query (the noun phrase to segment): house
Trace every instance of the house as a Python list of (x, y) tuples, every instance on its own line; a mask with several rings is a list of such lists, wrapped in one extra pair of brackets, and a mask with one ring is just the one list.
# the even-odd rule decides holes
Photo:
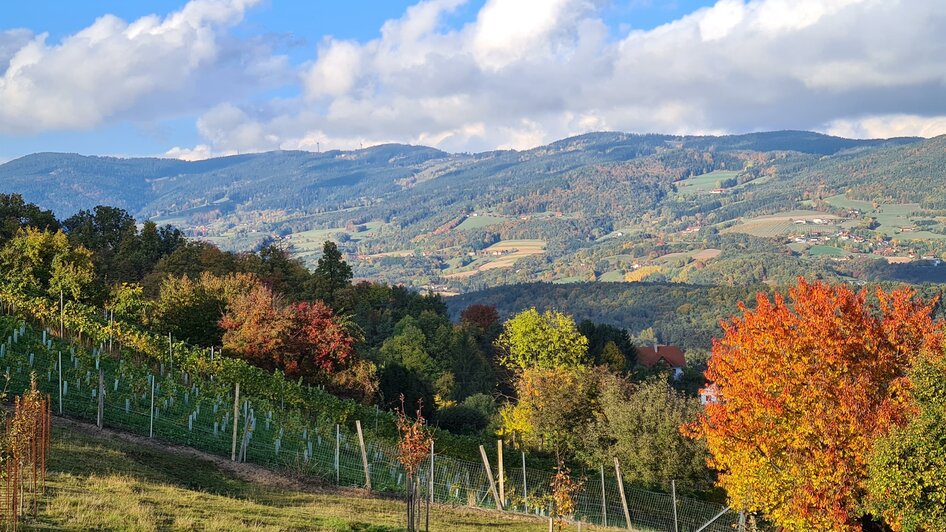
[(656, 344), (652, 346), (637, 347), (637, 363), (642, 366), (649, 368), (661, 365), (672, 369), (674, 373), (674, 378), (679, 379), (682, 375), (683, 369), (686, 365), (685, 355), (683, 350), (676, 346)]
[(718, 390), (716, 384), (709, 384), (707, 387), (703, 388), (699, 391), (699, 398), (701, 405), (706, 405), (712, 403), (719, 403)]

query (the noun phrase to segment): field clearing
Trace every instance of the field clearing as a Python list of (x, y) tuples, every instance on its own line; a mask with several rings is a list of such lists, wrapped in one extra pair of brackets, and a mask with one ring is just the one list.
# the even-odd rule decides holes
[(624, 282), (624, 275), (622, 271), (617, 270), (613, 270), (605, 273), (598, 277), (598, 282)]
[(442, 276), (443, 278), (448, 279), (465, 279), (471, 277), (475, 275), (480, 272), (477, 270), (468, 270), (470, 271), (465, 271), (447, 274)]
[(813, 245), (808, 249), (808, 253), (812, 256), (847, 256), (848, 254), (843, 250), (834, 246), (822, 245)]
[(820, 219), (835, 222), (840, 219), (836, 216), (816, 211), (796, 210), (778, 214), (757, 217), (747, 219), (738, 224), (723, 230), (724, 233), (744, 233), (761, 237), (768, 237), (783, 236), (793, 232), (800, 231), (811, 233), (828, 233), (836, 231), (838, 227), (836, 224), (796, 224), (795, 221), (802, 220), (810, 222), (816, 219)]
[(739, 172), (733, 171), (718, 170), (697, 176), (693, 176), (681, 181), (676, 182), (677, 189), (682, 193), (699, 193), (708, 192), (716, 188), (719, 181), (736, 177)]
[(469, 216), (453, 230), (464, 231), (479, 229), (492, 225), (503, 223), (508, 220), (508, 218), (491, 215), (480, 214), (476, 216)]
[(528, 254), (536, 254), (544, 252), (547, 243), (543, 240), (505, 240), (492, 245), (485, 249), (484, 252), (498, 252), (513, 251), (517, 253)]
[(373, 258), (396, 257), (409, 257), (415, 254), (415, 250), (396, 250), (394, 251), (385, 252), (369, 255), (365, 257), (371, 259)]
[(889, 264), (904, 264), (908, 263), (913, 262), (914, 259), (910, 257), (896, 256), (885, 257)]
[(717, 258), (721, 253), (721, 249), (711, 248), (701, 250), (693, 254), (691, 258), (698, 260), (709, 260)]
[(331, 240), (341, 233), (348, 233), (353, 241), (358, 241), (372, 237), (383, 224), (382, 222), (375, 221), (364, 224), (367, 230), (361, 231), (349, 231), (344, 228), (336, 228), (314, 229), (290, 234), (286, 238), (295, 248), (300, 255), (315, 252), (320, 252), (325, 241)]

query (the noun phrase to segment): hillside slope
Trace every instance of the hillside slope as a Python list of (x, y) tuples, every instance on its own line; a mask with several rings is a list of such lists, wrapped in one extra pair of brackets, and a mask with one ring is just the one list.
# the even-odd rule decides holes
[[(246, 464), (235, 464), (185, 448), (159, 446), (147, 440), (56, 418), (47, 481), (47, 494), (37, 517), (25, 521), (25, 529), (48, 530), (165, 530), (275, 531), (279, 530), (390, 531), (403, 529), (403, 503), (397, 500), (373, 498), (358, 490), (329, 491)], [(431, 530), (473, 531), (496, 527), (514, 531), (543, 530), (544, 522), (521, 517), (436, 504), (431, 513)]]

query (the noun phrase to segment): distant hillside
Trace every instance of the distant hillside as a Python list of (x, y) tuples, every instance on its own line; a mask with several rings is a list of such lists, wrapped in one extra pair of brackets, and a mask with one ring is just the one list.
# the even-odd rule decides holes
[[(851, 140), (798, 130), (727, 136), (640, 135), (611, 132), (583, 134), (529, 150), (450, 154), (423, 146), (385, 145), (349, 152), (267, 152), (189, 162), (157, 158), (129, 159), (43, 153), (0, 164), (0, 192), (16, 192), (62, 216), (100, 204), (118, 205), (140, 218), (176, 225), (193, 237), (206, 239), (230, 250), (250, 249), (262, 242), (280, 242), (306, 261), (315, 261), (324, 240), (336, 240), (352, 261), (357, 276), (455, 293), (511, 283), (637, 280), (733, 285), (783, 281), (802, 272), (847, 279), (884, 271), (870, 259), (905, 261), (946, 254), (946, 139)], [(852, 259), (856, 267), (844, 268), (838, 263)]]

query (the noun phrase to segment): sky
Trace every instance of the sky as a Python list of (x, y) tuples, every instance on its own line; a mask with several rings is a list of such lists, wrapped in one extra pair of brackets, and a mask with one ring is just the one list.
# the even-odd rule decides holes
[(157, 156), (189, 159), (277, 149), (349, 149), (389, 142), (427, 145), (454, 152), (528, 148), (589, 131), (613, 130), (643, 133), (720, 134), (783, 129), (803, 129), (850, 137), (933, 136), (946, 133), (946, 6), (942, 0), (349, 0), (343, 1), (211, 0), (131, 2), (115, 0), (34, 1), (5, 4), (0, 20), (0, 161), (43, 150), (124, 156)]

